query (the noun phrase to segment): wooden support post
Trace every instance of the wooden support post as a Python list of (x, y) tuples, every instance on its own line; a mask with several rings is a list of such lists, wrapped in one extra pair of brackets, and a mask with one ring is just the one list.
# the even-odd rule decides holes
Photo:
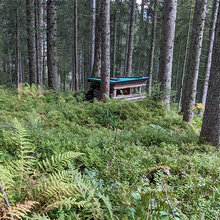
[(115, 98), (117, 95), (117, 90), (115, 89), (113, 89), (113, 97)]

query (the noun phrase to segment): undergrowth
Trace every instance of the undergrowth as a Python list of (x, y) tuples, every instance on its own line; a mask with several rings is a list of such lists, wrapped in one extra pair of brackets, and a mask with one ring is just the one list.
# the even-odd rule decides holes
[[(220, 154), (219, 150), (199, 140), (198, 133), (201, 125), (199, 115), (192, 124), (183, 123), (181, 115), (172, 110), (167, 111), (161, 103), (148, 98), (138, 102), (112, 100), (107, 103), (96, 101), (92, 103), (84, 101), (82, 96), (74, 97), (73, 93), (56, 93), (49, 91), (40, 91), (33, 87), (26, 88), (18, 92), (0, 89), (0, 158), (2, 167), (0, 181), (13, 209), (18, 205), (31, 206), (30, 211), (22, 215), (37, 219), (155, 219), (220, 219), (220, 193), (219, 174)], [(55, 175), (54, 178), (59, 178), (63, 171), (67, 175), (58, 187), (69, 189), (65, 192), (58, 188), (51, 190), (53, 185), (48, 183), (41, 189), (43, 182), (51, 180), (51, 175)], [(66, 156), (69, 152), (78, 152), (76, 157)], [(27, 152), (22, 154), (22, 146), (28, 147)], [(4, 203), (5, 213), (9, 213), (3, 199), (0, 204)], [(24, 136), (23, 145), (18, 135)], [(46, 163), (50, 168), (45, 169)], [(4, 179), (2, 172), (5, 172)], [(61, 192), (62, 196), (56, 193)], [(16, 165), (20, 169), (15, 169)]]

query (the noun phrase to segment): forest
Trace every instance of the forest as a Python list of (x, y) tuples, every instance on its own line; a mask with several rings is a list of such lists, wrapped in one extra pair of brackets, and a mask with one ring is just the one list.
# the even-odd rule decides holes
[(0, 219), (73, 220), (89, 219), (94, 220), (189, 220), (220, 219), (220, 31), (220, 0), (2, 0), (0, 6)]

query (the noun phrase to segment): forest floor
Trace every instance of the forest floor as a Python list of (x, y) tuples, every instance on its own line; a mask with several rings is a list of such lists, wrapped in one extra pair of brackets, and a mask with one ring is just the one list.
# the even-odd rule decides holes
[[(42, 93), (33, 88), (26, 88), (18, 93), (0, 88), (0, 152), (0, 161), (14, 160), (17, 156), (17, 146), (11, 138), (11, 132), (15, 118), (28, 132), (30, 140), (36, 148), (36, 157), (39, 162), (50, 156), (71, 151), (84, 153), (73, 162), (84, 175), (96, 182), (95, 187), (110, 198), (112, 212), (115, 219), (219, 219), (220, 213), (220, 186), (219, 177), (220, 153), (218, 149), (199, 139), (198, 135), (201, 124), (199, 116), (190, 124), (183, 122), (182, 117), (173, 110), (166, 110), (161, 103), (149, 98), (137, 102), (112, 100), (105, 104), (98, 101), (91, 103), (83, 100), (83, 96), (79, 95), (74, 97), (73, 93), (55, 93), (46, 91)], [(72, 211), (63, 209), (50, 211), (48, 215), (52, 219), (74, 219)], [(86, 219), (86, 210), (80, 214), (79, 209), (75, 209), (76, 214), (82, 219)]]

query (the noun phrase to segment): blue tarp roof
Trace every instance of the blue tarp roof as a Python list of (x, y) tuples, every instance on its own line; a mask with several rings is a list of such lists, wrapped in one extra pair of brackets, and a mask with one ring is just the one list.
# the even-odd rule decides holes
[[(124, 78), (116, 78), (116, 80), (112, 79), (110, 80), (110, 84), (115, 84), (120, 83), (118, 84), (125, 82), (138, 81), (142, 80), (141, 81), (149, 79), (149, 77), (142, 77), (136, 78), (138, 77), (134, 78), (126, 78), (122, 77)], [(91, 82), (101, 82), (101, 78), (88, 78), (88, 81)]]

